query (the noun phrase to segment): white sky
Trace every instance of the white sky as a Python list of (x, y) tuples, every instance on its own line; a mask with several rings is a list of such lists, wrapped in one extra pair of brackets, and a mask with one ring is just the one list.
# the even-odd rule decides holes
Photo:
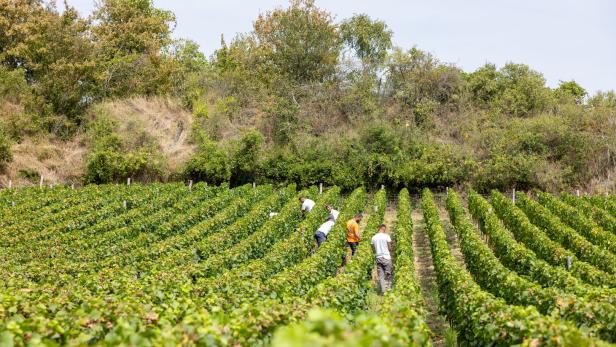
[[(395, 45), (405, 48), (414, 46), (432, 53), (442, 61), (453, 63), (467, 71), (471, 71), (488, 62), (501, 66), (507, 62), (524, 63), (544, 74), (550, 86), (557, 86), (560, 80), (575, 80), (592, 93), (598, 90), (616, 90), (616, 0), (422, 0), (315, 0), (318, 6), (332, 12), (338, 21), (347, 18), (356, 13), (365, 13), (374, 18), (384, 20), (393, 31)], [(286, 6), (287, 0), (154, 0), (156, 6), (174, 11), (177, 19), (177, 26), (173, 36), (191, 39), (197, 42), (208, 56), (219, 46), (221, 33), (228, 41), (237, 33), (250, 31), (252, 23), (259, 13), (277, 7)], [(66, 0), (85, 16), (94, 8), (94, 0)]]

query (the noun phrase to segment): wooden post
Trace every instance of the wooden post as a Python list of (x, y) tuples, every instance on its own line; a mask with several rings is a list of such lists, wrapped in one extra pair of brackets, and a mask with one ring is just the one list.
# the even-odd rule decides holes
[(188, 184), (189, 190), (190, 191), (192, 191), (193, 181), (194, 180), (189, 180), (189, 186)]
[(42, 189), (44, 181), (44, 177), (42, 174), (40, 177), (39, 188), (41, 188)]
[(516, 199), (516, 190), (517, 189), (513, 188), (512, 197), (512, 201), (515, 205)]
[(130, 186), (131, 184), (131, 178), (129, 178), (131, 177), (127, 178), (127, 185)]
[(323, 190), (323, 183), (319, 183), (319, 194), (322, 194)]

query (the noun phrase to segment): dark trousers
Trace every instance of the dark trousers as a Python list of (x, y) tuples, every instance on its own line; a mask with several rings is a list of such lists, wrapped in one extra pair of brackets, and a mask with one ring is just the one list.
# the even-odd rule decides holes
[(314, 236), (316, 240), (317, 244), (317, 247), (320, 247), (321, 244), (326, 241), (327, 237), (327, 235), (320, 231), (317, 231)]
[(353, 256), (356, 252), (357, 248), (359, 244), (359, 242), (347, 242), (351, 250)]

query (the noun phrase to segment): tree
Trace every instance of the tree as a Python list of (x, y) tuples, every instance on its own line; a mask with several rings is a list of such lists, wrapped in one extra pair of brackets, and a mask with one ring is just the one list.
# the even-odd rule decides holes
[(235, 152), (233, 156), (232, 183), (235, 184), (240, 184), (254, 182), (258, 173), (261, 159), (261, 149), (264, 139), (262, 134), (257, 131), (250, 131), (243, 136), (239, 144), (239, 148)]
[(342, 40), (348, 47), (354, 50), (358, 58), (366, 65), (376, 65), (382, 63), (387, 55), (387, 51), (392, 47), (392, 32), (383, 21), (373, 20), (365, 13), (360, 15), (356, 15), (342, 22), (340, 29)]
[(229, 181), (231, 174), (231, 167), (227, 153), (214, 142), (210, 140), (206, 137), (202, 137), (197, 150), (186, 164), (184, 171), (184, 175), (192, 179), (199, 181), (204, 181), (213, 184), (221, 184)]
[(498, 80), (501, 75), (494, 64), (486, 64), (466, 76), (467, 86), (471, 94), (473, 102), (481, 106), (486, 106), (493, 102), (494, 99), (498, 96), (501, 91), (499, 89)]
[(530, 69), (528, 65), (509, 63), (498, 70), (494, 64), (486, 64), (465, 77), (474, 103), (480, 106), (487, 106), (513, 116), (525, 116), (545, 110), (550, 102), (551, 94), (550, 89), (546, 86), (544, 77), (538, 72)]
[(9, 68), (22, 70), (27, 81), (38, 100), (36, 112), (40, 114), (52, 113), (67, 116), (72, 120), (77, 120), (83, 111), (96, 97), (94, 93), (96, 63), (92, 53), (92, 46), (88, 38), (88, 22), (80, 17), (74, 8), (68, 6), (61, 15), (52, 5), (47, 5), (41, 0), (0, 0), (0, 62)]
[(277, 144), (288, 144), (299, 125), (299, 119), (298, 117), (299, 109), (297, 105), (286, 98), (278, 97), (274, 99), (273, 104), (266, 109), (266, 115), (270, 128), (270, 135)]
[(430, 54), (415, 48), (405, 51), (399, 48), (395, 48), (388, 58), (387, 65), (387, 90), (390, 96), (400, 101), (406, 106), (414, 108), (422, 103), (433, 101), (443, 105), (455, 101), (462, 92), (463, 81), (459, 70), (455, 67), (447, 65), (441, 63)]
[(577, 104), (582, 104), (584, 97), (588, 94), (586, 90), (573, 80), (568, 82), (561, 81), (558, 88), (555, 91), (556, 95), (571, 99)]
[(172, 12), (155, 8), (151, 0), (103, 0), (92, 15), (91, 19), (94, 24), (92, 28), (93, 39), (97, 49), (97, 55), (101, 61), (100, 74), (101, 83), (100, 88), (102, 94), (106, 96), (122, 96), (134, 94), (155, 94), (170, 90), (172, 78), (175, 71), (175, 61), (167, 56), (162, 55), (162, 51), (172, 43), (171, 34), (175, 22), (175, 18)]
[(283, 9), (278, 9), (261, 14), (255, 22), (253, 34), (256, 43), (263, 51), (265, 62), (273, 65), (276, 72), (297, 83), (320, 82), (332, 76), (335, 71), (341, 45), (337, 31), (330, 14), (316, 7), (313, 0), (292, 0), (289, 8)]
[(514, 116), (526, 116), (534, 112), (539, 112), (543, 110), (548, 106), (550, 94), (550, 90), (545, 85), (545, 80), (542, 74), (536, 71), (530, 69), (527, 65), (521, 64), (507, 63), (500, 71), (498, 78), (498, 84), (501, 91), (497, 101), (497, 105), (501, 110)]

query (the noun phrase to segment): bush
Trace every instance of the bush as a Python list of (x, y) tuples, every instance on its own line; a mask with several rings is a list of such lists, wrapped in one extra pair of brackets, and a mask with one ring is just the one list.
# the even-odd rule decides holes
[(202, 138), (197, 150), (188, 161), (184, 169), (184, 177), (198, 181), (202, 181), (217, 185), (230, 180), (231, 176), (231, 167), (229, 158), (226, 152), (222, 149), (218, 147), (216, 143), (206, 137)]
[(86, 183), (98, 183), (96, 184), (124, 181), (128, 178), (133, 178), (140, 181), (150, 181), (160, 178), (163, 174), (161, 160), (147, 150), (142, 150), (126, 153), (122, 153), (111, 150), (98, 150), (90, 155), (87, 162), (86, 167), (85, 179)]
[(8, 140), (0, 130), (0, 171), (3, 171), (8, 163), (10, 163), (13, 159), (11, 151), (11, 146)]
[(237, 148), (232, 155), (233, 163), (231, 180), (233, 185), (238, 185), (255, 181), (259, 172), (261, 164), (261, 149), (264, 139), (262, 134), (257, 131), (251, 131), (246, 133), (240, 141)]

